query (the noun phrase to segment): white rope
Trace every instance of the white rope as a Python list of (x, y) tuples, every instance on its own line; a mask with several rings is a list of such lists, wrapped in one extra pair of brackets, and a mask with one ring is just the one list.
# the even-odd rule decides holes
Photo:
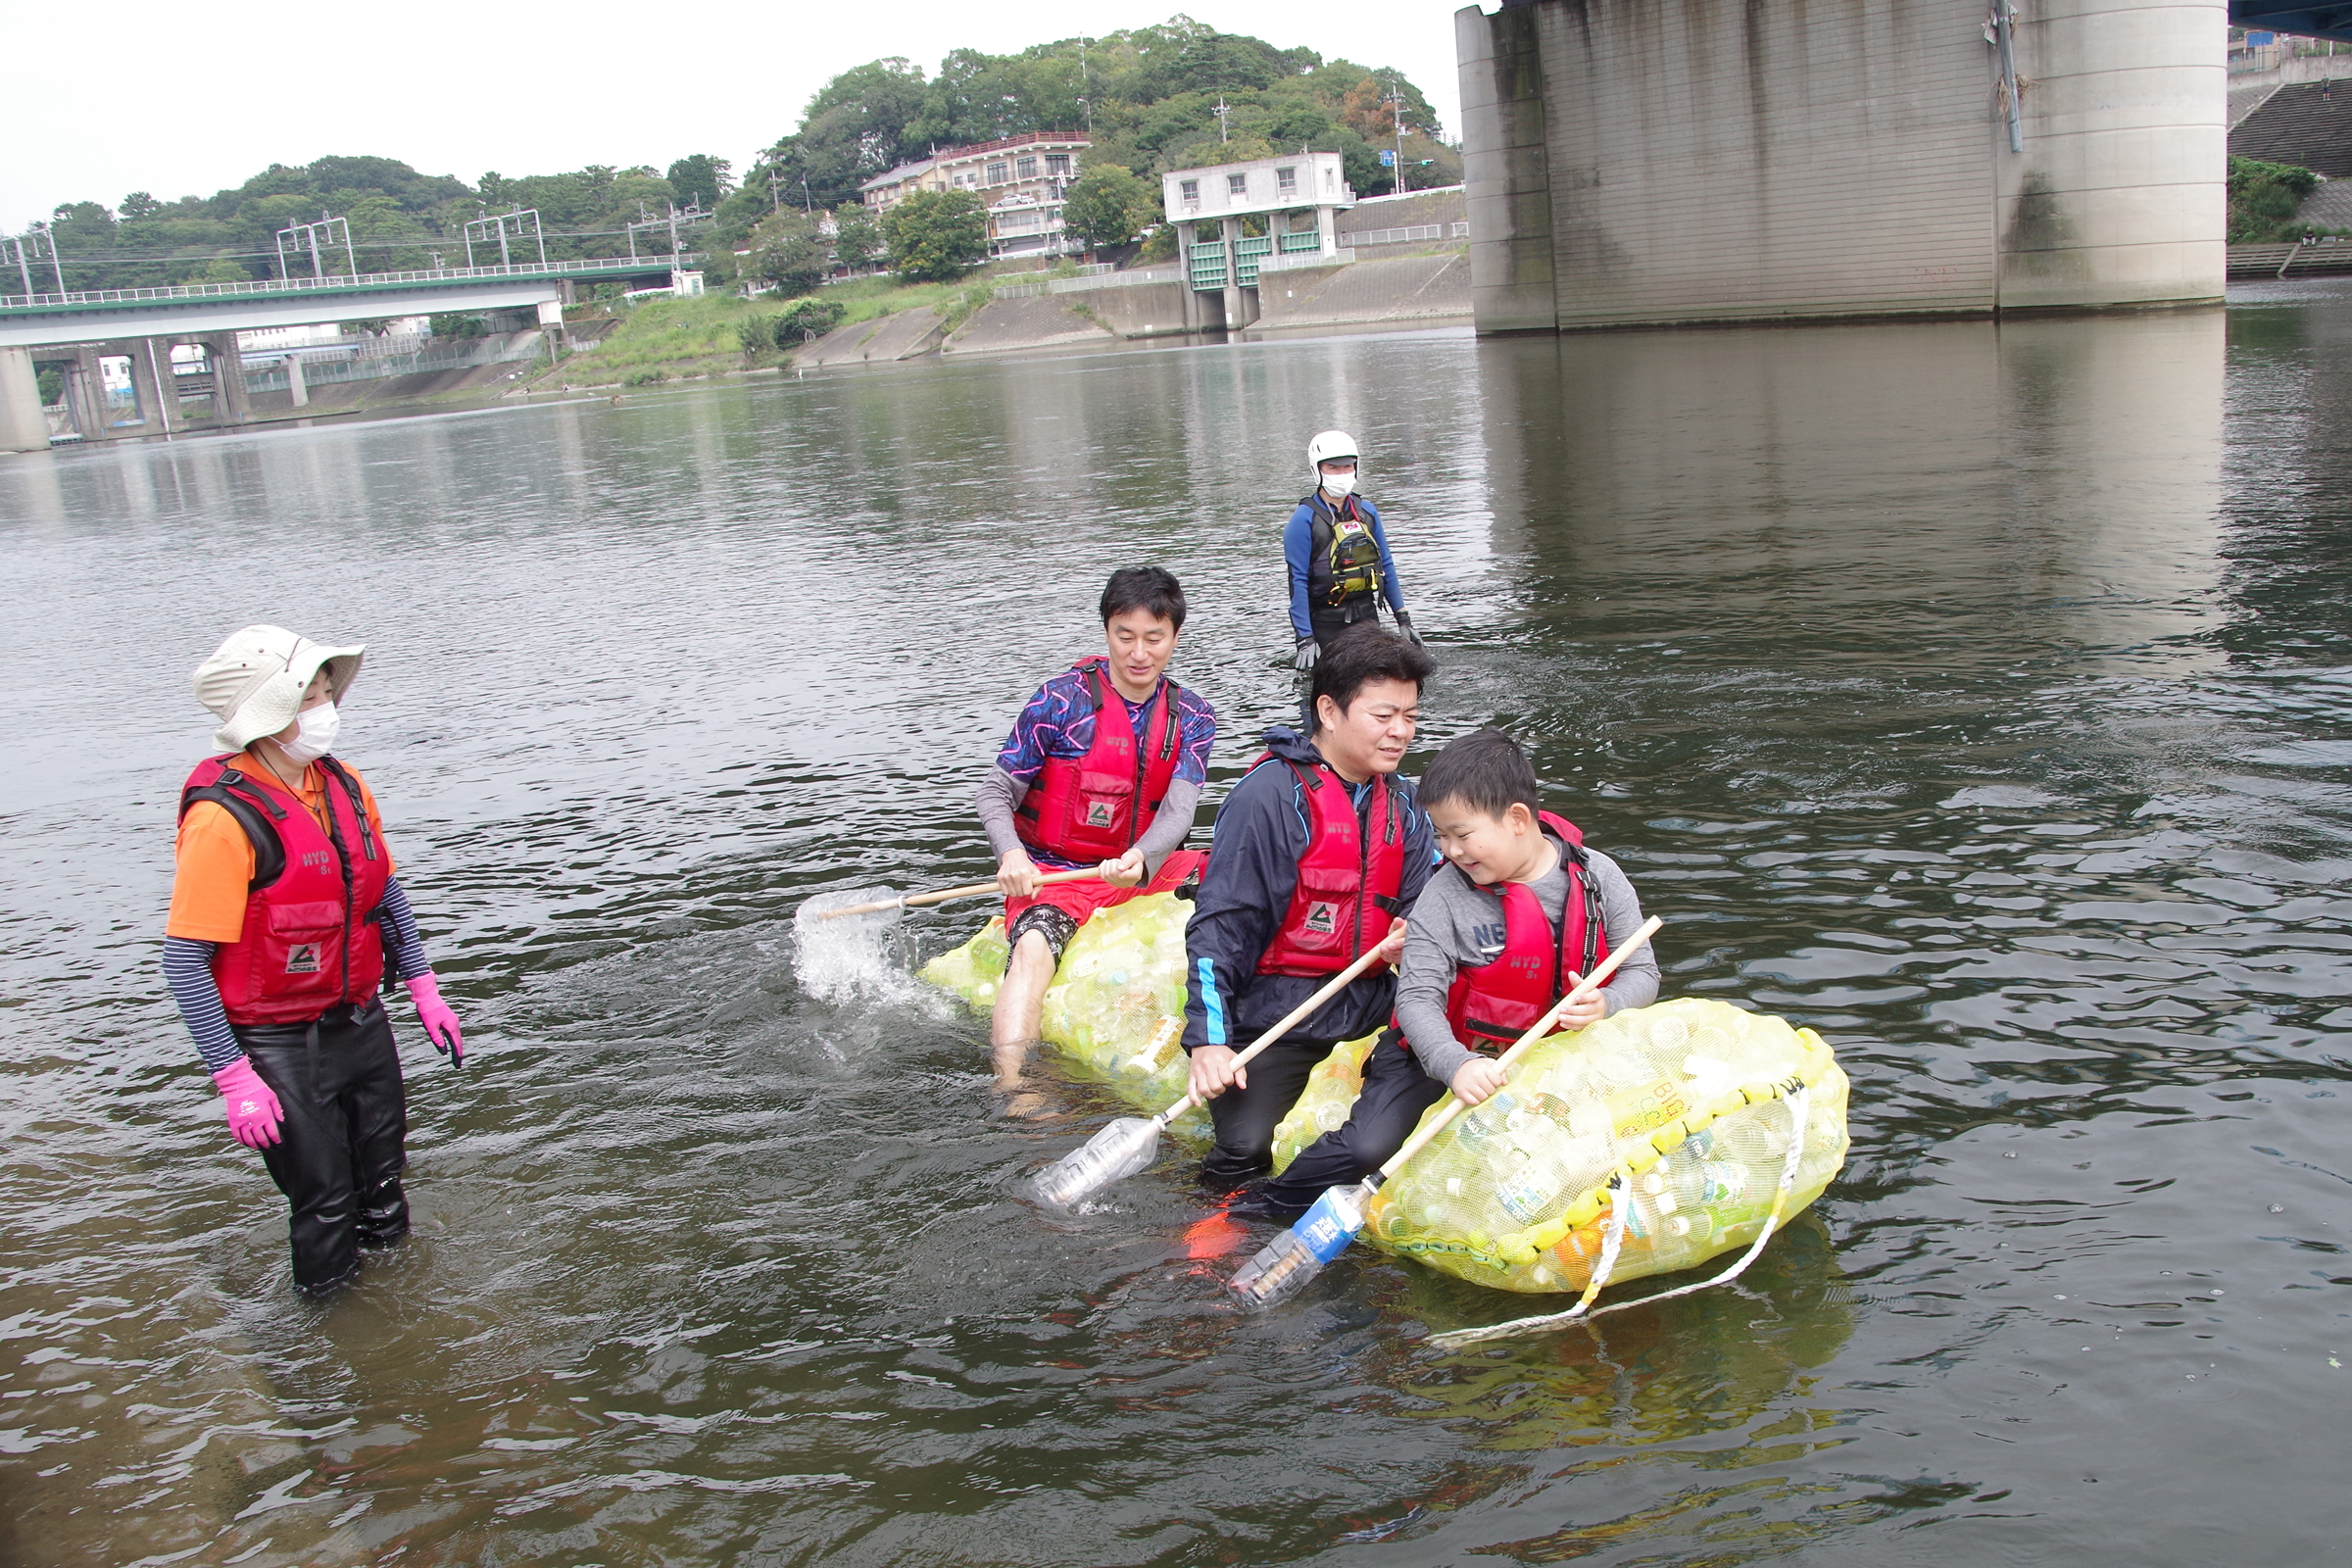
[(1797, 1176), (1806, 1141), (1809, 1091), (1801, 1085), (1787, 1097), (1792, 1117), (1791, 1140), (1772, 1208), (1756, 1240), (1737, 1263), (1716, 1278), (1597, 1309), (1592, 1316), (1656, 1302), (1731, 1283), (1758, 1256), (1777, 1229)]
[(1611, 1175), (1606, 1190), (1608, 1207), (1603, 1226), (1601, 1250), (1588, 1285), (1576, 1304), (1564, 1311), (1482, 1328), (1452, 1331), (1430, 1337), (1433, 1344), (1453, 1347), (1569, 1324), (1585, 1314), (1605, 1285), (1617, 1261), (1634, 1200), (1630, 1175), (1622, 1169)]
[(1610, 1212), (1601, 1256), (1584, 1296), (1569, 1310), (1431, 1336), (1431, 1343), (1449, 1348), (1531, 1333), (1684, 1296), (1733, 1282), (1759, 1255), (1778, 1227), (1794, 1187), (1805, 1149), (1809, 1115), (1809, 1088), (1799, 1082), (1786, 1097), (1791, 1113), (1790, 1141), (1771, 1210), (1753, 1244), (1732, 1267), (1712, 1279), (1595, 1309), (1590, 1307), (1613, 1268), (1625, 1227), (1625, 1212), (1633, 1202), (1631, 1184), (1614, 1175), (1610, 1182)]

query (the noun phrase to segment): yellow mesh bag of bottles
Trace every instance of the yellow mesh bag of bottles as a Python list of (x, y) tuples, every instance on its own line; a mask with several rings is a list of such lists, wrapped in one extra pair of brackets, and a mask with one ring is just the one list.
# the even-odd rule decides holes
[[(1815, 1032), (1714, 1000), (1681, 999), (1622, 1012), (1584, 1031), (1540, 1041), (1521, 1055), (1508, 1087), (1460, 1117), (1380, 1191), (1370, 1206), (1364, 1234), (1375, 1246), (1488, 1287), (1529, 1293), (1582, 1292), (1604, 1249), (1613, 1176), (1627, 1184), (1620, 1250), (1606, 1278), (1613, 1282), (1687, 1269), (1754, 1241), (1772, 1214), (1790, 1153), (1790, 1091), (1805, 1087), (1803, 1144), (1779, 1224), (1815, 1200), (1843, 1165), (1847, 1079)], [(1321, 1089), (1328, 1097), (1354, 1091), (1337, 1080)]]
[[(1808, 1086), (1806, 1142), (1780, 1224), (1817, 1198), (1844, 1162), (1846, 1079), (1816, 1033), (1720, 1002), (1685, 999), (1625, 1011), (1585, 1031), (1541, 1041), (1522, 1055), (1509, 1088), (1460, 1117), (1385, 1187), (1370, 1206), (1364, 1235), (1375, 1245), (1483, 1285), (1530, 1293), (1582, 1291), (1603, 1248), (1610, 1177), (1622, 1170), (1632, 1192), (1620, 1250), (1606, 1278), (1615, 1281), (1685, 1269), (1752, 1242), (1771, 1213), (1788, 1152), (1788, 1089)], [(1368, 1040), (1345, 1046), (1319, 1067), (1275, 1137), (1278, 1169), (1322, 1133), (1343, 1124), (1359, 1088)]]
[[(1156, 1112), (1187, 1093), (1187, 1063), (1180, 1044), (1184, 1004), (1184, 928), (1193, 906), (1168, 894), (1151, 894), (1097, 912), (1070, 940), (1042, 1005), (1040, 1036), (1080, 1076), (1103, 1083), (1137, 1106)], [(984, 1008), (992, 1004), (1008, 956), (1000, 917), (962, 946), (926, 963), (919, 976)]]
[(917, 974), (919, 979), (958, 996), (974, 1007), (984, 1010), (992, 1007), (1010, 954), (1004, 938), (1005, 921), (1001, 914), (990, 921), (962, 945), (928, 961)]
[(1312, 1142), (1344, 1125), (1361, 1089), (1363, 1064), (1379, 1035), (1340, 1044), (1310, 1074), (1307, 1084), (1288, 1115), (1276, 1127), (1273, 1146), (1274, 1171), (1279, 1174)]

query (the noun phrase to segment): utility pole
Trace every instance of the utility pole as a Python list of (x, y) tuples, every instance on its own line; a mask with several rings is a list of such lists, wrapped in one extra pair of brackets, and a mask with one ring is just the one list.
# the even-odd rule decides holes
[(1220, 93), (1219, 101), (1211, 112), (1220, 121), (1220, 144), (1229, 142), (1229, 116), (1231, 111)]
[(771, 186), (771, 213), (780, 214), (780, 172), (771, 166), (768, 178)]
[(1393, 79), (1391, 89), (1390, 101), (1392, 109), (1395, 136), (1395, 155), (1396, 167), (1396, 189), (1400, 194), (1405, 188), (1405, 166), (1401, 150), (1403, 101), (1399, 81)]

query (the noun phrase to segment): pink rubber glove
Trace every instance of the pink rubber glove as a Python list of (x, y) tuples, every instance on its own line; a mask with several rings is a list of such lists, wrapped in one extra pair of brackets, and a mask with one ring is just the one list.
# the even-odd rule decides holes
[(464, 1048), (458, 1017), (440, 997), (436, 976), (429, 971), (404, 981), (416, 1005), (419, 1022), (435, 1049), (450, 1056), (453, 1066), (462, 1066)]
[(222, 1094), (226, 1120), (235, 1139), (247, 1147), (259, 1151), (280, 1142), (278, 1124), (284, 1115), (277, 1097), (254, 1069), (248, 1057), (240, 1056), (235, 1062), (212, 1075)]

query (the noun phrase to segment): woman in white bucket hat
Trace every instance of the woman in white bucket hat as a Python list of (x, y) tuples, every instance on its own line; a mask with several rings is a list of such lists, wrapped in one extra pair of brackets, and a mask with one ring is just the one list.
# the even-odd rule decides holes
[(356, 1273), (360, 1248), (389, 1247), (406, 1236), (405, 1098), (395, 1043), (380, 996), (388, 968), (407, 986), (428, 1039), (456, 1064), (464, 1058), (459, 1020), (442, 1001), (367, 784), (330, 754), (342, 700), (363, 662), (365, 648), (321, 645), (279, 627), (261, 625), (236, 631), (194, 674), (195, 696), (220, 720), (214, 739), (223, 752), (197, 765), (183, 788), (163, 966), (184, 1019), (221, 1093), (231, 1133), (260, 1153), (289, 1204), (294, 1285), (308, 1294), (328, 1291)]

